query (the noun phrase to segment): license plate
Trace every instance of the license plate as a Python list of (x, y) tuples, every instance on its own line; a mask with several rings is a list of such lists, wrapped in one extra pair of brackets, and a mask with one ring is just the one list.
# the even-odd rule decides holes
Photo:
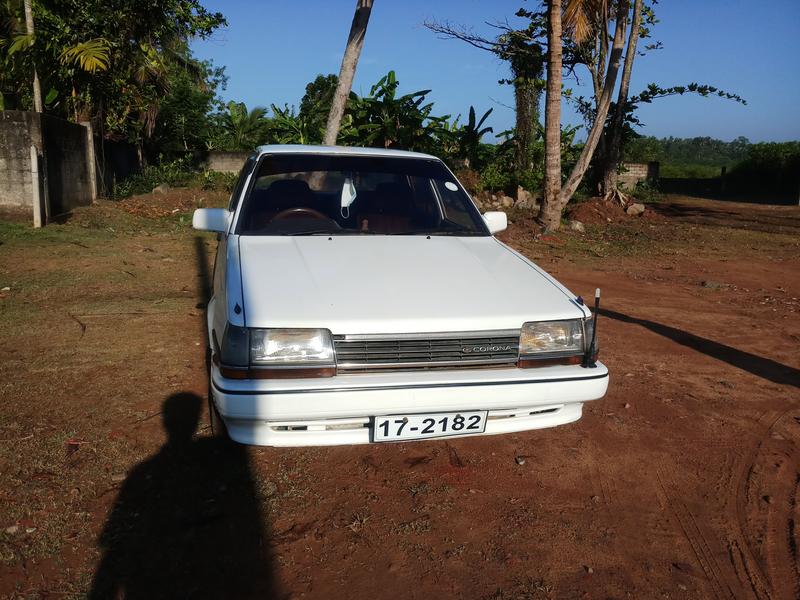
[(423, 439), (459, 435), (479, 434), (485, 432), (487, 411), (473, 411), (470, 412), (404, 415), (383, 416), (374, 418), (373, 431), (373, 441), (380, 442)]

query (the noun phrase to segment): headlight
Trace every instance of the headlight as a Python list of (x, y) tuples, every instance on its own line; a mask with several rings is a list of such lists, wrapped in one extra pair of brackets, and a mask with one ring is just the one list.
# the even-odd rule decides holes
[(541, 359), (580, 355), (584, 353), (585, 349), (584, 323), (582, 319), (569, 320), (533, 322), (525, 323), (521, 330), (519, 349), (520, 358)]
[(251, 329), (250, 334), (250, 364), (256, 366), (331, 366), (335, 365), (334, 354), (330, 331), (321, 329)]

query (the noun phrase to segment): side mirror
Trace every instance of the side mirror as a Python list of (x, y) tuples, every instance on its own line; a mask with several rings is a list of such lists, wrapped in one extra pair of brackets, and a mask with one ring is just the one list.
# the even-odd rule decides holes
[(217, 208), (202, 208), (194, 210), (192, 221), (193, 228), (197, 230), (225, 233), (228, 229), (230, 213), (228, 210)]
[(506, 213), (501, 211), (491, 211), (484, 213), (483, 218), (487, 225), (489, 230), (493, 234), (507, 229), (508, 221)]

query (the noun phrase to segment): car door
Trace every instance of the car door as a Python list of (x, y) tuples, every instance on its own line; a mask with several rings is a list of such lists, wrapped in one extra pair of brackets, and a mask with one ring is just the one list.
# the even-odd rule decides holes
[[(228, 301), (227, 286), (229, 251), (229, 244), (233, 242), (232, 238), (236, 237), (231, 234), (230, 229), (225, 232), (218, 234), (218, 244), (214, 264), (212, 297), (209, 304), (210, 330), (212, 348), (216, 348), (213, 338), (215, 332), (218, 340), (223, 333), (228, 319), (227, 305)], [(234, 215), (240, 203), (246, 187), (247, 182), (256, 162), (256, 155), (248, 157), (239, 175), (230, 198), (228, 209), (231, 215)]]

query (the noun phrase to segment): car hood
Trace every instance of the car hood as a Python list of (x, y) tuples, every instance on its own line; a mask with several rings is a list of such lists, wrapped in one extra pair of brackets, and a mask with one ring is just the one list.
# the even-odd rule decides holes
[(238, 238), (245, 323), (249, 327), (299, 327), (326, 328), (337, 334), (437, 332), (517, 329), (527, 320), (550, 320), (582, 317), (589, 313), (574, 300), (575, 296), (537, 267), (492, 237), (399, 236), (243, 236)]

